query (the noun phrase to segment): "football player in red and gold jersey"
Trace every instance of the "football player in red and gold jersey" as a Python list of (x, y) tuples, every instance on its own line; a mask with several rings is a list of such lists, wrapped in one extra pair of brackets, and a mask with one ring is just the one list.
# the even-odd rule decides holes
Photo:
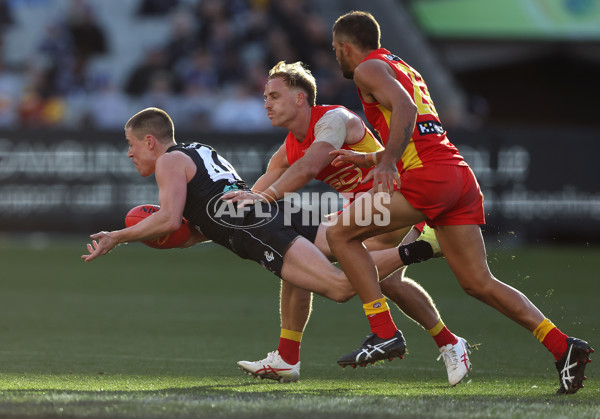
[[(337, 222), (326, 231), (330, 248), (358, 293), (371, 326), (372, 335), (355, 351), (337, 360), (342, 365), (373, 355), (379, 358), (387, 358), (386, 352), (395, 348), (398, 332), (377, 281), (377, 272), (362, 242), (367, 238), (425, 221), (434, 228), (446, 260), (465, 292), (489, 305), (531, 332), (555, 356), (560, 382), (559, 393), (574, 393), (582, 386), (585, 366), (592, 350), (587, 342), (565, 335), (522, 293), (496, 279), (489, 270), (480, 225), (484, 223), (483, 197), (475, 176), (454, 145), (449, 142), (423, 79), (419, 73), (399, 58), (380, 46), (380, 26), (369, 12), (353, 11), (338, 18), (333, 27), (333, 45), (339, 65), (345, 77), (354, 80), (368, 121), (380, 134), (386, 149), (369, 157), (380, 164), (366, 176), (375, 184), (375, 189), (391, 195), (389, 204), (384, 207), (391, 213), (390, 222), (387, 226), (353, 224), (354, 216), (348, 217), (350, 223)], [(339, 155), (333, 164), (363, 164), (366, 157), (349, 150), (337, 150), (331, 154)], [(450, 351), (442, 351), (447, 363), (460, 357)], [(359, 206), (359, 198), (347, 209), (352, 215)]]
[[(266, 173), (258, 179), (252, 189), (271, 200), (279, 199), (286, 193), (296, 191), (314, 179), (322, 180), (340, 193), (352, 194), (353, 198), (372, 189), (372, 182), (364, 182), (371, 168), (360, 168), (352, 163), (335, 167), (330, 164), (334, 158), (329, 153), (333, 150), (347, 150), (362, 153), (366, 156), (383, 148), (359, 116), (342, 106), (330, 105), (316, 105), (316, 82), (310, 71), (299, 62), (288, 64), (281, 62), (271, 69), (265, 88), (265, 109), (273, 125), (283, 127), (289, 130), (286, 140), (271, 158)], [(241, 361), (237, 364), (243, 370), (257, 376), (282, 380), (287, 364), (294, 373), (300, 369), (291, 367), (299, 363), (300, 342), (311, 311), (312, 294), (282, 281), (280, 306), (281, 320), (281, 336), (277, 351), (270, 353), (266, 359), (254, 362)], [(439, 347), (459, 344), (464, 346), (464, 340), (454, 335), (444, 324), (431, 298), (421, 286), (405, 276), (403, 268), (380, 282), (383, 293), (396, 303), (402, 311), (419, 323), (431, 334)], [(388, 249), (391, 258), (401, 258), (405, 265), (411, 261), (401, 256), (406, 248), (410, 251), (411, 244), (401, 247), (399, 252), (397, 246), (406, 235), (405, 243), (413, 242), (420, 232), (414, 229), (407, 237), (408, 227), (372, 238), (365, 242), (369, 250)], [(462, 369), (449, 378), (452, 385), (464, 378), (470, 367), (467, 354)], [(315, 243), (326, 254), (330, 253), (326, 243)], [(238, 199), (252, 198), (238, 195)], [(429, 249), (429, 257), (433, 256), (433, 250)], [(279, 374), (272, 374), (275, 369)]]

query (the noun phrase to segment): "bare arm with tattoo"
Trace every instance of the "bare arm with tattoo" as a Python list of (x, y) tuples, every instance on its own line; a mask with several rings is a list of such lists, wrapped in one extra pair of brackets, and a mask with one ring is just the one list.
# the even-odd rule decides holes
[(374, 185), (380, 185), (383, 191), (393, 193), (394, 183), (399, 183), (399, 177), (396, 165), (408, 145), (415, 127), (417, 112), (417, 107), (408, 93), (398, 81), (390, 68), (384, 62), (377, 60), (368, 60), (357, 66), (354, 72), (354, 80), (364, 100), (368, 102), (377, 102), (390, 111), (390, 131), (385, 148), (378, 165), (370, 174), (374, 181)]

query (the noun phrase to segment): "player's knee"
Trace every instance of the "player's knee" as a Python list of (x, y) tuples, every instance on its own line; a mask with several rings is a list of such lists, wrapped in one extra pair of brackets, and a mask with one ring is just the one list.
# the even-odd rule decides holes
[(342, 243), (346, 243), (352, 240), (358, 240), (357, 235), (358, 234), (356, 230), (343, 225), (339, 223), (329, 227), (326, 232), (326, 237), (329, 247), (333, 249), (336, 245), (338, 246)]
[(485, 300), (494, 293), (499, 281), (494, 277), (488, 269), (483, 268), (479, 269), (474, 269), (467, 273), (464, 272), (457, 275), (458, 281), (464, 292), (469, 295), (480, 300)]
[(409, 286), (405, 280), (406, 279), (403, 274), (405, 269), (404, 266), (397, 271), (380, 282), (380, 287), (383, 294), (387, 296), (394, 295), (405, 290), (407, 286)]
[(345, 290), (340, 290), (335, 293), (332, 297), (331, 299), (336, 302), (340, 303), (344, 303), (351, 299), (355, 294), (354, 290), (350, 290), (344, 289)]
[(465, 284), (461, 284), (463, 291), (470, 296), (480, 300), (484, 300), (491, 291), (490, 284), (486, 282), (477, 281), (473, 281)]
[(337, 282), (337, 287), (333, 292), (331, 298), (334, 302), (343, 303), (351, 299), (356, 293), (354, 289), (350, 283), (343, 274), (341, 275)]

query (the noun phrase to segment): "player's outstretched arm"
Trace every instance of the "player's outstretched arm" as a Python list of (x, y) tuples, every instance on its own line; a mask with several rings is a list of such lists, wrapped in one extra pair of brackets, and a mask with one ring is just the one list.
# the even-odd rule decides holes
[(252, 187), (252, 192), (259, 193), (264, 191), (282, 176), (282, 174), (290, 167), (287, 158), (286, 146), (284, 142), (277, 151), (273, 155), (269, 161), (266, 172), (261, 176), (259, 178)]
[(87, 249), (89, 253), (81, 256), (81, 257), (86, 263), (100, 256), (108, 253), (115, 247), (120, 243), (115, 239), (113, 232), (102, 231), (91, 235), (92, 242), (87, 244)]
[[(328, 154), (332, 149), (332, 145), (325, 143), (317, 143), (310, 146), (304, 156), (298, 160), (281, 173), (273, 183), (268, 184), (267, 180), (274, 180), (268, 176), (269, 172), (261, 177), (254, 186), (251, 193), (246, 191), (232, 191), (223, 195), (222, 199), (234, 202), (241, 202), (241, 206), (249, 205), (258, 200), (268, 202), (276, 201), (284, 197), (285, 193), (296, 191), (307, 184), (325, 167), (330, 164), (333, 157)], [(280, 156), (276, 160), (275, 156), (282, 150), (285, 151), (284, 147), (280, 149), (271, 160), (272, 163), (275, 160), (281, 161), (285, 156)], [(283, 167), (281, 164), (276, 167)]]
[(326, 142), (315, 142), (308, 147), (303, 157), (294, 162), (279, 178), (278, 180), (271, 185), (278, 194), (278, 198), (282, 198), (285, 193), (294, 192), (305, 186), (311, 181), (326, 167), (330, 164), (333, 159), (328, 153), (334, 149), (332, 145)]
[(417, 115), (417, 107), (405, 88), (398, 82), (389, 66), (380, 60), (367, 60), (359, 65), (354, 72), (354, 80), (363, 97), (367, 97), (377, 102), (386, 109), (390, 111), (390, 129), (388, 138), (384, 140), (386, 151), (381, 155), (380, 164), (371, 172), (375, 186), (379, 184), (385, 193), (393, 194), (395, 184), (399, 182), (399, 176), (396, 165), (410, 141), (415, 126)]
[(119, 230), (109, 232), (104, 231), (91, 235), (92, 242), (87, 244), (88, 255), (82, 255), (82, 259), (87, 262), (108, 253), (119, 244), (124, 243), (147, 240), (163, 236), (176, 230), (181, 226), (183, 209), (185, 204), (187, 180), (185, 170), (186, 156), (181, 153), (170, 153), (157, 158), (155, 176), (159, 191), (160, 211), (155, 212), (135, 225)]

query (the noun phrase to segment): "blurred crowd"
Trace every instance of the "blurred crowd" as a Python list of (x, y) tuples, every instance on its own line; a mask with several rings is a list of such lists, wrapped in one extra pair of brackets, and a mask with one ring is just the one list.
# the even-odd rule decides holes
[[(121, 129), (125, 120), (133, 112), (149, 106), (161, 107), (172, 115), (180, 130), (221, 130), (247, 132), (269, 130), (271, 126), (264, 110), (263, 91), (269, 69), (279, 61), (303, 61), (316, 76), (318, 87), (317, 102), (343, 104), (355, 110), (361, 109), (352, 83), (342, 78), (331, 47), (331, 23), (324, 20), (314, 7), (311, 0), (140, 0), (131, 19), (165, 19), (170, 28), (169, 37), (159, 44), (146, 48), (140, 61), (131, 63), (128, 72), (119, 84), (110, 72), (93, 70), (92, 60), (109, 55), (118, 39), (110, 34), (94, 8), (98, 4), (88, 0), (69, 0), (60, 20), (47, 22), (42, 38), (37, 40), (35, 54), (24, 63), (7, 63), (2, 53), (0, 61), (0, 129), (44, 128), (93, 129)], [(10, 0), (0, 0), (0, 32), (18, 24), (12, 13)]]

